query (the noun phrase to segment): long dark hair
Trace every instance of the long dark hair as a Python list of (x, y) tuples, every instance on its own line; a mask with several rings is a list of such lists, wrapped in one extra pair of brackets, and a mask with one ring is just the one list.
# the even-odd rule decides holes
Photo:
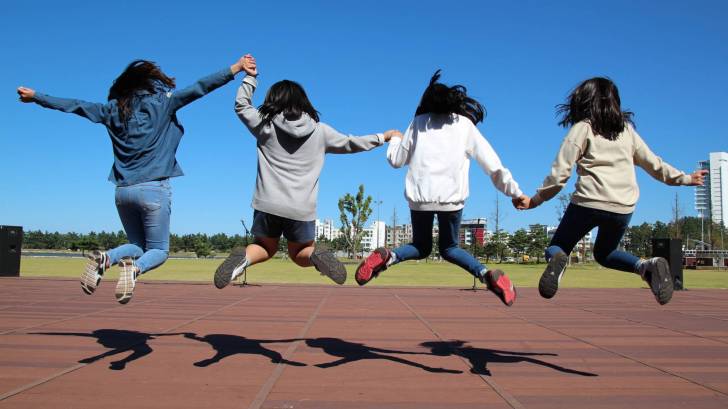
[(308, 114), (314, 121), (319, 122), (319, 112), (315, 110), (308, 98), (306, 93), (301, 85), (293, 81), (287, 80), (282, 80), (272, 85), (267, 93), (263, 104), (258, 108), (263, 124), (269, 124), (276, 115), (283, 113), (286, 119), (297, 119), (304, 113)]
[(450, 114), (454, 113), (468, 117), (475, 124), (482, 122), (486, 114), (485, 108), (476, 100), (467, 96), (467, 89), (461, 85), (448, 86), (438, 82), (442, 71), (438, 69), (434, 74), (431, 79), (428, 86), (425, 90), (416, 111), (415, 116), (428, 113), (441, 114)]
[(152, 93), (158, 92), (159, 88), (167, 89), (171, 89), (175, 87), (175, 80), (163, 73), (156, 63), (145, 60), (136, 60), (131, 62), (119, 76), (114, 81), (109, 90), (108, 101), (116, 99), (120, 117), (123, 123), (129, 118), (131, 111), (131, 101), (137, 91), (143, 90)]
[(588, 120), (594, 134), (600, 135), (609, 140), (615, 140), (624, 129), (627, 123), (634, 125), (632, 112), (621, 109), (621, 103), (617, 87), (609, 78), (601, 77), (595, 77), (584, 81), (571, 92), (564, 104), (557, 105), (557, 115), (562, 115), (559, 125), (566, 127), (572, 126), (577, 123), (584, 120)]

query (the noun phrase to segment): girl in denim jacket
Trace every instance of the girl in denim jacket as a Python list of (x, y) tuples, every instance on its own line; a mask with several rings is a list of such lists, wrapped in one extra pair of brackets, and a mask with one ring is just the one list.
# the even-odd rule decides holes
[(22, 86), (17, 89), (21, 102), (34, 102), (44, 107), (78, 115), (105, 126), (112, 143), (114, 159), (109, 178), (116, 186), (115, 200), (119, 215), (129, 242), (106, 252), (94, 251), (88, 254), (89, 261), (81, 276), (81, 288), (87, 294), (92, 294), (99, 285), (103, 275), (110, 266), (119, 263), (120, 275), (115, 292), (117, 301), (124, 304), (129, 302), (138, 276), (163, 264), (168, 257), (171, 204), (171, 189), (168, 178), (184, 175), (174, 156), (184, 131), (176, 115), (177, 110), (229, 82), (242, 68), (242, 57), (238, 62), (199, 80), (187, 88), (175, 90), (175, 80), (165, 75), (155, 63), (144, 60), (133, 61), (111, 85), (106, 103), (93, 103), (80, 100), (53, 97)]

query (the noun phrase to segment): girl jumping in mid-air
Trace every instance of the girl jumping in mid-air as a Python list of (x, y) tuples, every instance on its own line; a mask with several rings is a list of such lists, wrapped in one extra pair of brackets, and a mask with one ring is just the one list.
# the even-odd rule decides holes
[(22, 102), (34, 102), (44, 107), (76, 114), (105, 126), (111, 139), (114, 157), (114, 161), (109, 178), (116, 186), (115, 199), (118, 212), (129, 242), (106, 252), (96, 251), (89, 253), (89, 261), (81, 277), (81, 287), (85, 293), (92, 294), (100, 284), (103, 274), (110, 266), (119, 263), (121, 270), (115, 293), (117, 301), (124, 304), (131, 300), (137, 276), (163, 264), (168, 257), (171, 204), (171, 190), (169, 178), (184, 175), (174, 156), (184, 131), (176, 115), (177, 110), (232, 80), (242, 69), (242, 57), (238, 62), (198, 81), (187, 88), (175, 90), (175, 80), (165, 75), (155, 63), (144, 60), (133, 60), (113, 83), (109, 91), (107, 103), (93, 103), (79, 100), (54, 97), (36, 92), (31, 88), (19, 87), (17, 91)]
[(512, 201), (518, 209), (533, 208), (555, 196), (566, 184), (576, 163), (579, 176), (569, 204), (546, 252), (547, 266), (539, 282), (539, 292), (543, 298), (554, 298), (567, 264), (568, 256), (578, 241), (595, 227), (599, 228), (593, 251), (596, 261), (605, 267), (638, 274), (648, 283), (657, 301), (664, 305), (671, 300), (673, 289), (673, 282), (667, 261), (659, 257), (643, 260), (627, 252), (618, 250), (619, 244), (627, 228), (639, 196), (639, 189), (636, 182), (635, 165), (640, 166), (654, 178), (670, 185), (702, 185), (706, 170), (687, 174), (674, 168), (653, 153), (635, 130), (632, 119), (633, 113), (622, 110), (618, 89), (610, 79), (597, 77), (584, 81), (575, 88), (564, 103), (557, 107), (557, 112), (563, 115), (558, 125), (570, 128), (552, 165), (551, 171), (535, 195), (529, 199)]
[(268, 260), (276, 253), (281, 234), (288, 240), (288, 253), (295, 263), (303, 267), (312, 266), (338, 284), (343, 284), (346, 279), (345, 267), (332, 253), (314, 246), (316, 209), (319, 178), (323, 167), (325, 154), (330, 153), (338, 154), (353, 153), (370, 150), (381, 145), (400, 132), (392, 130), (379, 134), (357, 137), (345, 136), (326, 124), (320, 122), (318, 113), (313, 107), (302, 87), (295, 82), (287, 80), (279, 81), (271, 86), (262, 105), (257, 109), (250, 103), (257, 84), (257, 67), (254, 57), (247, 55), (244, 60), (244, 69), (247, 74), (239, 88), (236, 99), (235, 112), (257, 140), (258, 160), (256, 187), (252, 204), (254, 210), (252, 232), (256, 242), (244, 248), (234, 249), (226, 260), (215, 271), (214, 282), (217, 288), (223, 288), (250, 266)]
[(460, 224), (465, 201), (469, 194), (468, 174), (470, 159), (474, 159), (490, 177), (497, 189), (513, 199), (526, 199), (508, 169), (503, 166), (497, 154), (476, 127), (477, 123), (483, 121), (486, 112), (479, 102), (467, 96), (466, 89), (459, 85), (450, 87), (438, 82), (440, 75), (439, 69), (431, 79), (422, 97), (414, 118), (403, 137), (394, 136), (387, 151), (388, 161), (394, 168), (409, 165), (405, 185), (405, 195), (409, 203), (413, 232), (413, 242), (390, 251), (385, 248), (378, 248), (359, 265), (356, 272), (356, 281), (362, 286), (389, 266), (406, 260), (427, 258), (432, 248), (432, 221), (436, 215), (439, 226), (439, 250), (443, 258), (463, 268), (481, 281), (507, 305), (512, 305), (516, 297), (516, 291), (509, 278), (500, 270), (489, 270), (470, 254), (458, 246)]

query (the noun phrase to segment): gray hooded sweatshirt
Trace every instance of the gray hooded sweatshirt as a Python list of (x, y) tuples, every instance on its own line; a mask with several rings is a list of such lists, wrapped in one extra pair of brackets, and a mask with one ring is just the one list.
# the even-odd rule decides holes
[(326, 124), (317, 122), (305, 113), (298, 119), (288, 120), (280, 113), (268, 124), (263, 124), (259, 111), (251, 103), (257, 81), (255, 77), (246, 76), (239, 87), (236, 98), (235, 109), (238, 116), (257, 140), (258, 160), (256, 187), (252, 203), (254, 209), (282, 217), (300, 221), (313, 221), (316, 217), (316, 208), (320, 177), (326, 153), (353, 153), (370, 150), (383, 144), (385, 139), (382, 134), (369, 135), (360, 137), (345, 136)]

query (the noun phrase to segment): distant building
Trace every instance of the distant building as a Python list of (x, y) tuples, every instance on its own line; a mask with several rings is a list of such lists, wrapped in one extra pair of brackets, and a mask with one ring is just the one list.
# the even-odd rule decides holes
[(715, 223), (721, 225), (728, 225), (728, 152), (711, 152), (708, 160), (698, 162), (699, 169), (709, 170), (704, 186), (697, 186), (695, 192), (695, 207), (701, 218), (709, 217)]
[(333, 240), (340, 237), (340, 231), (338, 228), (334, 227), (333, 220), (329, 219), (326, 219), (322, 221), (316, 218), (315, 223), (315, 237), (317, 241), (321, 236), (328, 240)]
[(376, 221), (368, 228), (364, 229), (365, 232), (362, 238), (361, 246), (362, 250), (367, 251), (372, 251), (379, 247), (384, 247), (386, 244), (386, 236), (387, 238), (386, 230), (386, 226), (385, 222), (381, 221)]
[(487, 218), (476, 218), (474, 219), (470, 219), (462, 220), (459, 233), (459, 241), (461, 246), (469, 246), (475, 243), (482, 246), (486, 244)]
[(386, 246), (390, 248), (397, 247), (411, 242), (413, 237), (412, 232), (412, 224), (402, 224), (404, 225), (390, 226), (386, 226)]

